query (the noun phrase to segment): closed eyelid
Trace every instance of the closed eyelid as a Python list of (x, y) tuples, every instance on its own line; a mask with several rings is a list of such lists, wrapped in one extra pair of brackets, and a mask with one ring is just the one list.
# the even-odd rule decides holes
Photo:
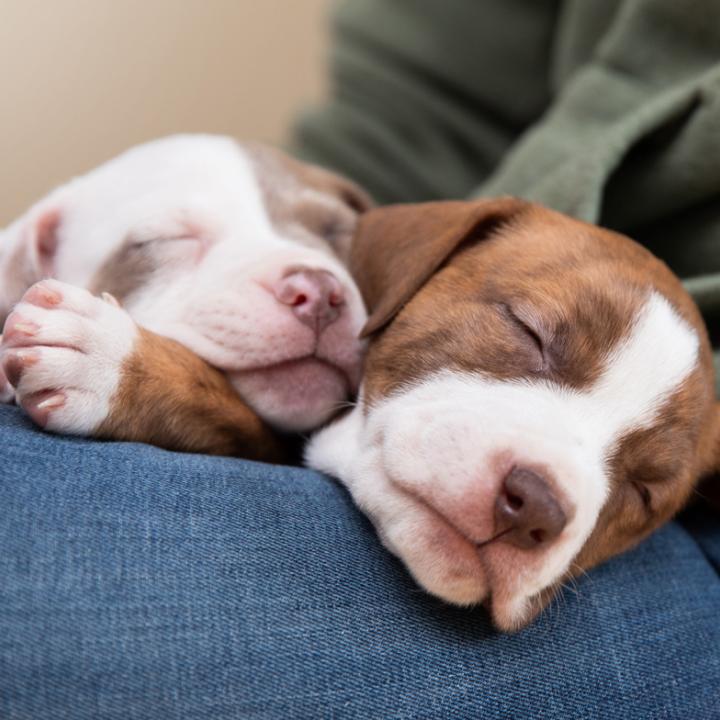
[(125, 238), (126, 246), (142, 246), (158, 243), (178, 241), (197, 241), (204, 246), (209, 246), (217, 234), (218, 229), (208, 222), (203, 222), (202, 219), (184, 215), (173, 217), (151, 218), (132, 227)]
[(128, 241), (128, 246), (145, 246), (153, 243), (179, 241), (189, 241), (202, 242), (202, 238), (195, 235), (187, 234), (166, 234), (168, 235), (149, 234), (145, 235), (141, 234), (137, 234), (130, 237)]
[(500, 303), (504, 315), (517, 327), (533, 338), (541, 349), (546, 345), (546, 333), (539, 328), (541, 324), (536, 322), (534, 317), (522, 308), (516, 308), (507, 303)]
[(530, 322), (526, 318), (528, 314), (514, 309), (509, 303), (498, 303), (502, 313), (507, 320), (533, 342), (540, 356), (541, 363), (535, 372), (545, 372), (549, 367), (549, 361), (546, 343), (542, 333)]

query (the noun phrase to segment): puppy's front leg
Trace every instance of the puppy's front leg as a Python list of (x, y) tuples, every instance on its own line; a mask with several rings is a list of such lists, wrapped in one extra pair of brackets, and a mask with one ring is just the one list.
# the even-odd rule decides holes
[(225, 376), (178, 343), (140, 328), (110, 296), (99, 298), (85, 290), (53, 280), (39, 282), (28, 291), (6, 321), (0, 355), (0, 366), (15, 391), (17, 400), (34, 421), (49, 431), (119, 440), (148, 442), (172, 450), (229, 455), (271, 461), (284, 460), (284, 446), (267, 425), (241, 401)]

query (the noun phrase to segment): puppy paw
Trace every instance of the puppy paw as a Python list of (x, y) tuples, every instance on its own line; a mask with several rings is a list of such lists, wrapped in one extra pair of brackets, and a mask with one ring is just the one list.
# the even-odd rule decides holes
[(51, 431), (70, 434), (89, 435), (103, 422), (110, 412), (112, 399), (120, 382), (122, 364), (131, 353), (138, 334), (137, 325), (109, 294), (99, 298), (83, 289), (53, 280), (44, 280), (31, 287), (7, 319), (0, 349), (0, 373), (14, 389), (16, 400), (37, 424)]

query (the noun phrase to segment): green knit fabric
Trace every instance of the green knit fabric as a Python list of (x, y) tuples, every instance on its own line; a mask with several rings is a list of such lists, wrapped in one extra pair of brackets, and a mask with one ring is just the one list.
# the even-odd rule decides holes
[(295, 129), (294, 149), (300, 156), (338, 170), (360, 182), (380, 203), (505, 194), (517, 195), (631, 235), (666, 261), (684, 280), (704, 314), (715, 348), (720, 347), (720, 0), (343, 0), (335, 11), (331, 99), (306, 114)]

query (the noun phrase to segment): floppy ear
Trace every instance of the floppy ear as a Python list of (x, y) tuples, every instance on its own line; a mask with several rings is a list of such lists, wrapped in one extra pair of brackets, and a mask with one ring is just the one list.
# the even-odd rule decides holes
[[(330, 170), (317, 165), (301, 161), (280, 150), (257, 143), (251, 143), (244, 146), (257, 167), (258, 179), (266, 201), (284, 222), (291, 221), (304, 227), (327, 242), (343, 263), (347, 264), (353, 234), (359, 217), (375, 205), (372, 198), (359, 186), (350, 180)], [(317, 203), (317, 194), (338, 202)], [(309, 195), (301, 191), (307, 188), (316, 191)], [(288, 186), (288, 175), (297, 182), (296, 188), (291, 181)]]
[[(370, 196), (361, 188), (353, 182), (338, 174), (313, 165), (308, 165), (301, 168), (300, 172), (305, 182), (328, 196), (338, 199), (346, 208), (347, 213), (322, 213), (321, 217), (331, 220), (328, 226), (327, 221), (316, 230), (328, 243), (343, 264), (348, 265), (354, 233), (359, 217), (374, 207), (374, 203)], [(299, 218), (303, 213), (307, 213), (307, 209), (298, 208), (296, 214)]]
[(396, 205), (370, 210), (362, 215), (352, 243), (350, 258), (350, 269), (359, 286), (370, 316), (361, 333), (362, 338), (384, 327), (417, 292), (463, 242), (481, 238), (499, 225), (505, 223), (527, 207), (527, 202), (511, 197), (473, 201), (449, 201)]
[(357, 214), (361, 214), (373, 208), (375, 204), (369, 194), (354, 182), (338, 174), (315, 165), (308, 165), (301, 171), (306, 180), (320, 190), (338, 198)]

